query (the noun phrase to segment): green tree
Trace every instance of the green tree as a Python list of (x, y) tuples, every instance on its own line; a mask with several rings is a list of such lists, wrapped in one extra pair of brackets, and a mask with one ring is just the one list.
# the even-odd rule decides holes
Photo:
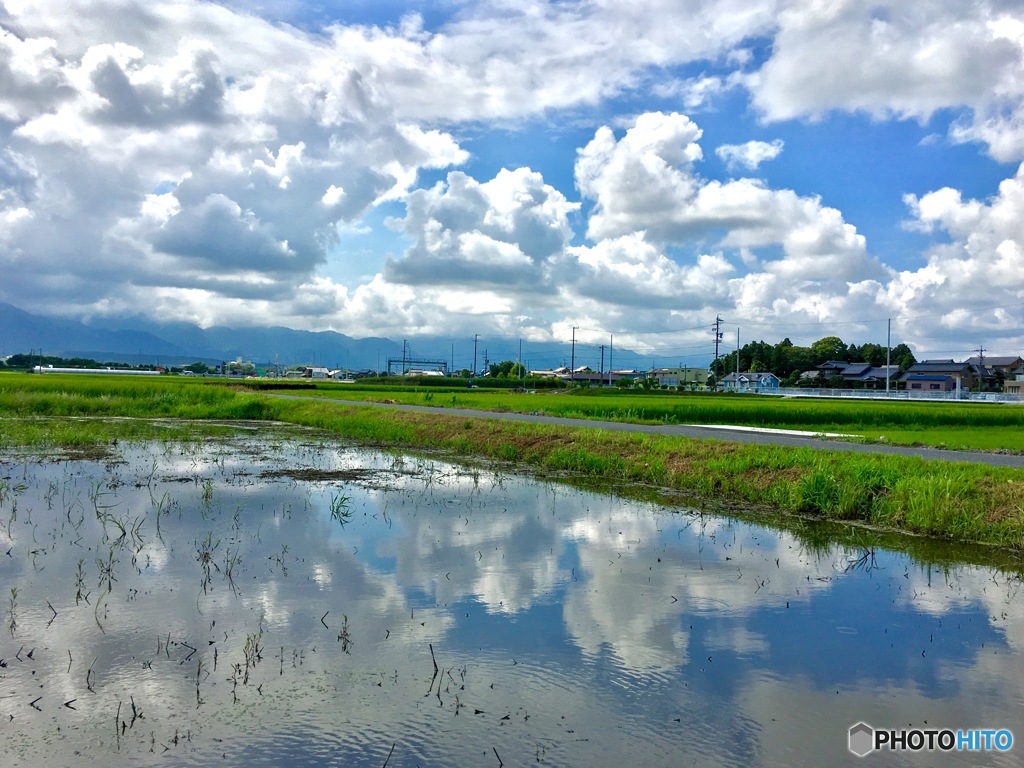
[(790, 358), (791, 364), (795, 370), (801, 373), (814, 367), (812, 351), (807, 347), (796, 347), (791, 351)]
[(887, 350), (884, 346), (873, 343), (866, 343), (860, 347), (859, 354), (859, 360), (869, 363), (873, 366), (885, 366)]
[(848, 347), (839, 337), (833, 336), (827, 336), (815, 342), (811, 345), (811, 352), (816, 365), (830, 360), (841, 361), (846, 361), (848, 358)]
[(910, 349), (906, 344), (902, 343), (892, 348), (890, 356), (891, 364), (898, 365), (901, 372), (904, 372), (918, 362)]
[(492, 378), (514, 378), (522, 376), (523, 367), (514, 361), (507, 360), (499, 363), (493, 363), (489, 365), (489, 373)]
[(781, 378), (787, 378), (793, 371), (793, 367), (790, 360), (794, 346), (788, 337), (783, 339), (780, 343), (774, 346), (770, 360), (770, 370)]
[(247, 362), (240, 363), (236, 362), (231, 362), (227, 364), (227, 371), (232, 375), (237, 375), (246, 376), (251, 375), (255, 372), (255, 368), (254, 364)]
[[(739, 350), (739, 368), (740, 372), (769, 371), (788, 385), (796, 385), (801, 374), (828, 360), (858, 362), (863, 361), (875, 366), (885, 365), (886, 347), (873, 343), (846, 345), (839, 337), (829, 336), (814, 342), (811, 347), (796, 347), (788, 337), (774, 345), (761, 341), (749, 342)], [(737, 351), (733, 350), (722, 355), (710, 365), (711, 372), (719, 380), (736, 370)], [(903, 343), (892, 349), (891, 363), (904, 371), (916, 362), (911, 350)], [(825, 382), (813, 382), (817, 387)]]
[[(711, 372), (716, 376), (720, 378), (736, 370), (736, 358), (737, 352), (734, 350), (720, 357), (716, 361), (712, 361), (710, 368)], [(750, 354), (746, 346), (741, 350), (740, 357), (740, 364), (741, 370), (749, 370), (743, 366), (744, 356), (743, 352), (747, 351), (746, 359), (749, 365)]]
[(780, 385), (783, 387), (795, 387), (799, 385), (800, 372), (796, 371), (793, 371), (788, 374), (786, 378), (782, 379)]

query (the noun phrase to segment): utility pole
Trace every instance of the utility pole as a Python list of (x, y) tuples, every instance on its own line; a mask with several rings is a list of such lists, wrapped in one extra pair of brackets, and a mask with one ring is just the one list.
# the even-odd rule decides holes
[(473, 369), (471, 373), (471, 378), (477, 374), (477, 352), (478, 334), (474, 334), (474, 346), (473, 365)]
[(572, 326), (572, 347), (571, 354), (570, 375), (571, 383), (574, 384), (575, 364), (575, 331), (579, 328), (576, 326)]
[(887, 345), (886, 368), (886, 395), (888, 398), (890, 390), (891, 368), (891, 317), (887, 321)]
[(977, 388), (979, 392), (982, 391), (982, 382), (985, 375), (984, 364), (984, 354), (985, 350), (983, 345), (979, 345), (979, 348), (972, 351), (978, 352), (979, 356), (978, 374), (978, 384)]
[(613, 356), (613, 336), (614, 335), (610, 334), (609, 351), (609, 386), (613, 385), (612, 384)]
[(604, 368), (603, 370), (604, 362), (604, 355), (605, 345), (601, 344), (600, 347), (601, 352), (600, 375), (603, 381), (603, 376)]
[(723, 334), (721, 330), (722, 318), (718, 314), (712, 328), (714, 334), (715, 354), (715, 375), (714, 382), (716, 392), (717, 390), (717, 379), (718, 371), (719, 349), (720, 344), (723, 338)]
[(736, 379), (737, 387), (739, 382), (740, 366), (740, 330), (737, 326), (736, 339)]

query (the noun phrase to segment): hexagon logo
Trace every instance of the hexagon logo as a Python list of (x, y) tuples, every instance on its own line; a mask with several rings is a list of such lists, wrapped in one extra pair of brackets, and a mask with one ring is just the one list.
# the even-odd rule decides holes
[(873, 728), (869, 725), (863, 722), (859, 722), (849, 729), (849, 737), (848, 746), (850, 752), (859, 757), (864, 757), (874, 750)]

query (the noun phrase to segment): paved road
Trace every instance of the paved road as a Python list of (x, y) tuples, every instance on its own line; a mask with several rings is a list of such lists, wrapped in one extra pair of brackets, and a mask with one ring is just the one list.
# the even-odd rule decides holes
[(454, 416), (491, 419), (570, 427), (597, 428), (615, 431), (721, 440), (733, 442), (824, 449), (842, 452), (887, 454), (919, 457), (925, 459), (980, 464), (1024, 469), (1024, 455), (945, 450), (850, 442), (813, 436), (809, 433), (770, 431), (753, 431), (748, 427), (678, 425), (651, 425), (569, 418), (527, 413), (497, 412), (442, 407), (312, 398), (295, 395), (274, 394), (274, 396), (290, 399), (304, 399), (350, 406), (373, 407)]

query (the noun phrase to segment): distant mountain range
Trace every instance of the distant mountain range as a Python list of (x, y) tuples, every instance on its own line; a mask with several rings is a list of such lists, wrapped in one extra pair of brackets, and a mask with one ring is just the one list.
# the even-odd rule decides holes
[[(0, 357), (18, 353), (34, 353), (52, 356), (92, 358), (100, 362), (124, 362), (135, 364), (185, 365), (199, 360), (211, 365), (240, 358), (261, 365), (316, 365), (332, 368), (386, 370), (389, 359), (408, 357), (424, 360), (442, 360), (457, 369), (474, 367), (474, 339), (411, 337), (407, 343), (384, 338), (354, 338), (333, 331), (313, 332), (279, 327), (205, 328), (185, 323), (161, 323), (139, 317), (116, 320), (99, 320), (89, 323), (32, 314), (0, 301)], [(522, 342), (522, 361), (532, 369), (569, 365), (572, 355), (570, 344)], [(476, 366), (482, 370), (486, 363), (520, 359), (519, 340), (479, 338), (476, 351)], [(655, 363), (669, 367), (679, 362), (667, 359), (656, 361), (626, 349), (614, 349), (614, 368), (649, 368)], [(601, 349), (577, 343), (574, 363), (598, 369), (601, 364)], [(606, 369), (612, 351), (604, 349)]]

